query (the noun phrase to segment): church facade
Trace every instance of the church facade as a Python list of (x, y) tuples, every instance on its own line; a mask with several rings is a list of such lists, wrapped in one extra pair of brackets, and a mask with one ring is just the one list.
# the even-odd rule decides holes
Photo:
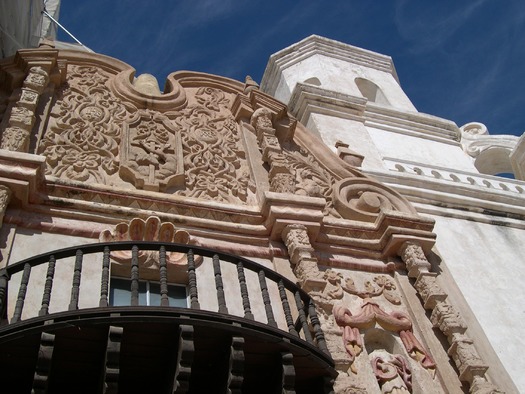
[[(514, 392), (524, 387), (519, 354), (523, 346), (522, 309), (515, 301), (524, 295), (518, 283), (524, 251), (525, 145), (523, 138), (490, 135), (481, 123), (470, 123), (459, 128), (451, 121), (419, 113), (401, 89), (391, 58), (313, 35), (271, 57), (260, 85), (247, 76), (246, 82), (195, 72), (170, 73), (162, 94), (153, 76), (135, 76), (131, 66), (103, 55), (45, 47), (23, 50), (0, 63), (0, 185), (1, 199), (0, 342), (6, 392), (163, 392), (412, 393), (443, 392)], [(497, 177), (497, 173), (514, 173), (516, 179)]]

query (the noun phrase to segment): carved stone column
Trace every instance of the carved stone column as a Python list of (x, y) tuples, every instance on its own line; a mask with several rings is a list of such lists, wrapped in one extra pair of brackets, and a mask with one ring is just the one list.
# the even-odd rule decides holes
[(1, 139), (0, 148), (13, 151), (26, 152), (28, 151), (30, 136), (35, 120), (35, 112), (39, 98), (49, 82), (49, 73), (39, 66), (32, 66), (24, 81), (17, 100), (12, 107), (9, 116), (8, 122)]
[(412, 242), (405, 242), (400, 249), (399, 254), (406, 265), (409, 277), (417, 279), (414, 286), (423, 303), (425, 309), (432, 311), (431, 320), (433, 326), (439, 328), (447, 337), (450, 347), (447, 353), (454, 361), (459, 371), (459, 380), (470, 383), (470, 393), (502, 393), (499, 389), (488, 381), (485, 376), (488, 367), (478, 354), (472, 339), (466, 334), (467, 324), (456, 309), (447, 300), (448, 296), (435, 279), (437, 274), (429, 271), (431, 265), (427, 259), (421, 246)]
[(282, 193), (294, 193), (295, 189), (295, 183), (294, 176), (290, 171), (287, 161), (282, 154), (282, 150), (278, 139), (276, 135), (276, 130), (273, 126), (272, 121), (272, 112), (265, 108), (260, 108), (254, 112), (251, 118), (251, 123), (256, 132), (257, 138), (262, 154), (263, 160), (270, 165), (269, 177), (270, 181), (270, 191)]
[(282, 233), (283, 240), (288, 250), (295, 275), (297, 276), (302, 288), (306, 291), (321, 291), (326, 286), (326, 282), (323, 278), (318, 268), (318, 263), (317, 259), (313, 254), (314, 250), (310, 242), (306, 226), (299, 224), (290, 224), (285, 227)]

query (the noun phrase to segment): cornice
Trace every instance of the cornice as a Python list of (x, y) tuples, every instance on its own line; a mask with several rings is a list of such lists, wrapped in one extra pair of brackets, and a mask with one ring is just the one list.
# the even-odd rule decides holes
[(299, 42), (272, 55), (266, 68), (261, 83), (261, 89), (267, 93), (274, 94), (280, 79), (279, 76), (284, 70), (305, 59), (318, 55), (342, 60), (351, 63), (364, 66), (388, 73), (392, 74), (399, 83), (397, 74), (391, 57), (322, 37), (316, 35), (312, 35)]
[(317, 114), (358, 121), (366, 126), (392, 132), (459, 146), (461, 135), (460, 130), (454, 122), (422, 113), (401, 111), (385, 106), (374, 104), (363, 98), (333, 91), (309, 84), (297, 83), (290, 99), (289, 110), (302, 123), (306, 125), (312, 114)]
[(431, 213), (450, 217), (453, 210), (454, 216), (477, 221), (492, 223), (496, 220), (501, 224), (519, 228), (525, 228), (525, 182), (480, 174), (475, 174), (459, 171), (450, 172), (450, 170), (439, 167), (423, 167), (416, 163), (403, 162), (392, 166), (391, 171), (367, 171), (366, 173), (374, 177), (397, 191), (414, 204), (420, 213)]

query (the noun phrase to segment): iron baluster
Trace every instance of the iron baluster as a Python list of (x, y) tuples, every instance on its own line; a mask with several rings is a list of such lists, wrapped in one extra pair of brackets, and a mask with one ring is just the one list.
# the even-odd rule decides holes
[(166, 253), (166, 249), (164, 245), (161, 245), (159, 252), (159, 266), (160, 286), (161, 302), (161, 306), (169, 306), (168, 290), (167, 277), (167, 268)]
[(55, 270), (56, 259), (52, 254), (49, 259), (48, 267), (46, 275), (46, 279), (45, 283), (43, 296), (42, 299), (41, 308), (39, 312), (39, 316), (44, 316), (49, 313), (49, 309), (51, 293), (52, 289)]
[(243, 307), (244, 311), (244, 318), (253, 320), (254, 316), (251, 310), (249, 295), (248, 291), (245, 277), (243, 264), (239, 261), (237, 264), (237, 270), (240, 287), (241, 294)]
[(23, 272), (16, 303), (13, 317), (11, 322), (14, 323), (20, 321), (24, 305), (25, 298), (26, 294), (31, 271), (31, 265), (27, 262), (24, 266)]
[(101, 282), (101, 292), (99, 304), (100, 307), (108, 307), (108, 301), (109, 279), (110, 257), (110, 252), (109, 247), (105, 246), (103, 252), (103, 264)]
[(139, 271), (138, 246), (134, 245), (132, 247), (131, 276), (131, 306), (139, 306)]
[(265, 274), (263, 270), (260, 270), (258, 274), (259, 274), (259, 282), (261, 290), (263, 301), (268, 322), (268, 324), (274, 327), (278, 327), (274, 317), (269, 294), (267, 286)]
[(194, 254), (192, 249), (189, 249), (187, 253), (188, 269), (189, 292), (190, 294), (190, 307), (193, 309), (200, 309), (200, 307), (198, 299), (197, 282), (195, 269)]

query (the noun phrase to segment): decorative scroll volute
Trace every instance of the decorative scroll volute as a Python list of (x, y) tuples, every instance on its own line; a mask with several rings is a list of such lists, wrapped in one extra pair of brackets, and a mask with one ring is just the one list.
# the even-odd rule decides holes
[(135, 87), (132, 83), (136, 71), (130, 68), (121, 72), (109, 81), (108, 85), (116, 96), (125, 102), (129, 102), (138, 108), (143, 109), (153, 109), (162, 112), (178, 110), (184, 107), (187, 103), (186, 95), (184, 90), (172, 74), (168, 76), (163, 94), (156, 95), (146, 94)]
[(374, 351), (371, 355), (372, 357), (371, 364), (377, 380), (381, 388), (381, 392), (386, 394), (393, 393), (397, 394), (412, 393), (412, 373), (408, 362), (402, 355), (396, 354), (390, 354), (385, 351)]
[(333, 187), (335, 209), (343, 218), (370, 222), (374, 222), (381, 212), (398, 211), (413, 214), (418, 214), (408, 201), (400, 195), (389, 188), (375, 181), (364, 178), (347, 178), (336, 183)]
[(124, 122), (124, 126), (120, 153), (121, 159), (119, 174), (121, 178), (134, 184), (135, 188), (154, 191), (164, 191), (173, 186), (184, 186), (184, 175), (183, 154), (181, 134), (172, 125), (167, 117), (162, 115), (141, 110), (139, 116), (131, 122)]

